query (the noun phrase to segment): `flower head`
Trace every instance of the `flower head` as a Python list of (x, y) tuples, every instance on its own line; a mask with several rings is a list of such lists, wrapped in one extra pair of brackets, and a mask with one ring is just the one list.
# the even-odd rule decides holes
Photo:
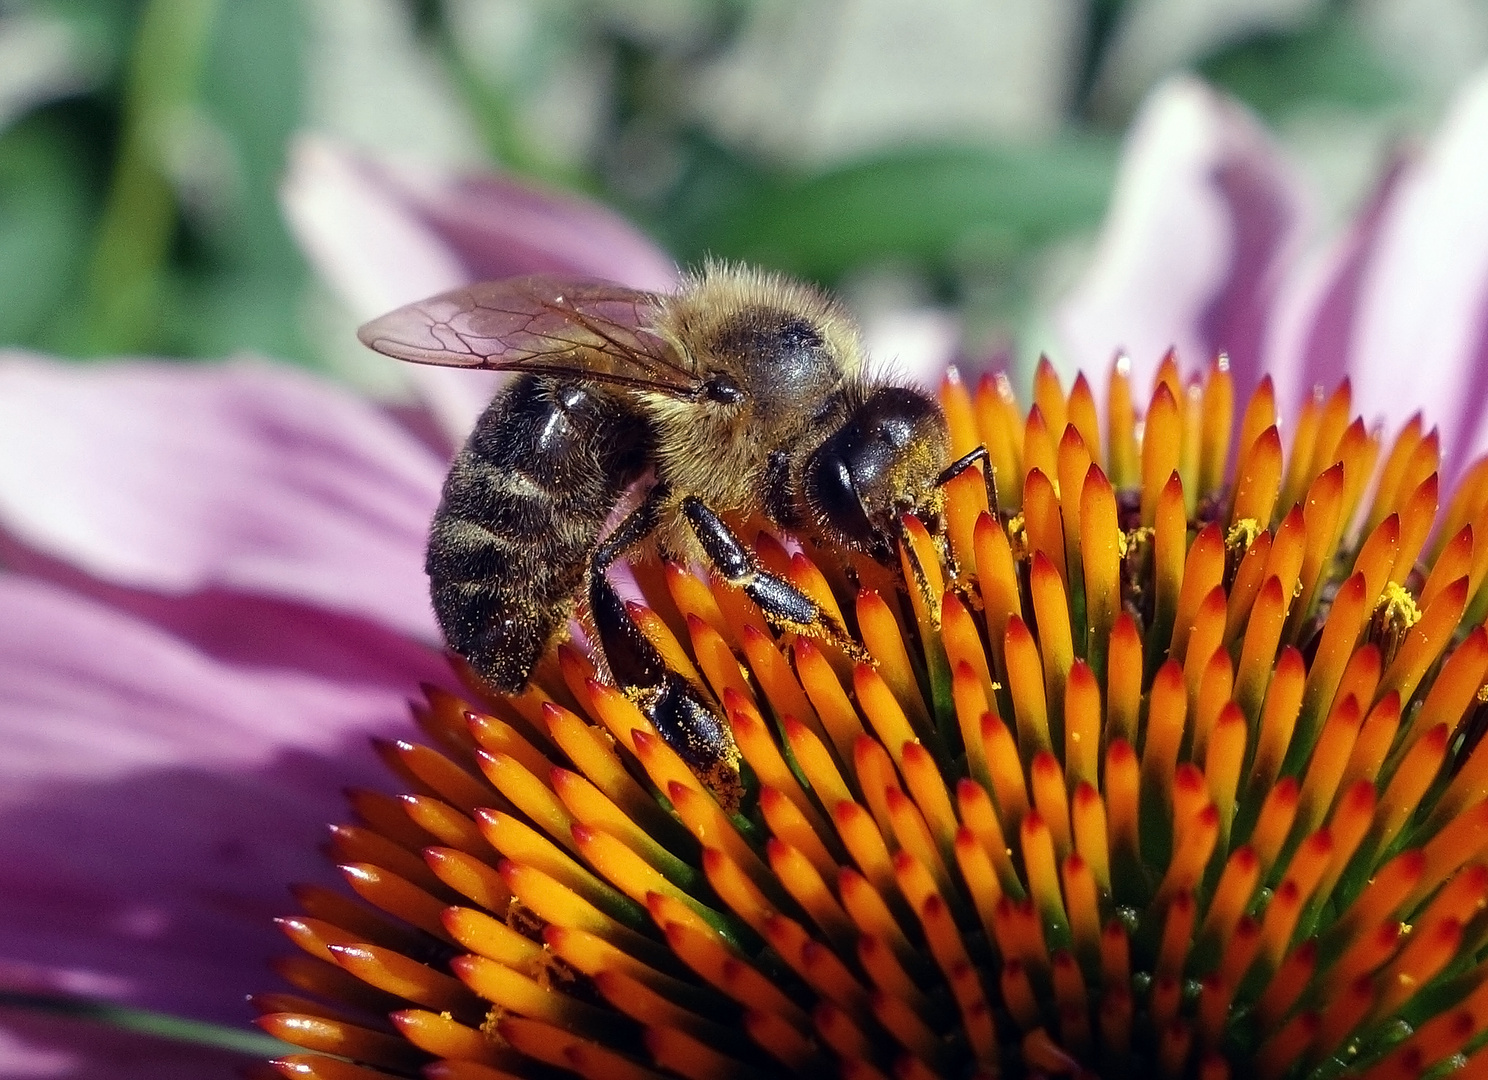
[[(332, 848), (361, 904), (313, 890), (283, 927), (305, 952), (280, 970), (334, 1007), (265, 995), (263, 1027), (302, 1046), (396, 1072), (455, 1077), (534, 1075), (734, 1077), (767, 1072), (899, 1077), (1075, 1073), (1415, 1076), (1471, 1046), (1488, 1027), (1488, 971), (1476, 963), (1488, 930), (1488, 760), (1471, 738), (1488, 660), (1481, 535), (1488, 526), (1488, 465), (1476, 467), (1438, 515), (1437, 445), (1413, 422), (1389, 446), (1351, 415), (1348, 385), (1308, 403), (1285, 453), (1267, 380), (1238, 415), (1225, 363), (1185, 382), (1170, 356), (1139, 423), (1128, 372), (1117, 363), (1103, 416), (1083, 377), (1067, 395), (1044, 364), (1025, 415), (1001, 378), (941, 387), (956, 452), (986, 446), (993, 484), (973, 468), (948, 482), (942, 521), (905, 520), (898, 568), (758, 537), (758, 558), (838, 617), (871, 659), (857, 662), (827, 641), (776, 633), (742, 593), (688, 567), (636, 565), (635, 621), (668, 662), (728, 717), (745, 789), (737, 806), (574, 647), (560, 648), (521, 697), (431, 695), (414, 713), (431, 744), (385, 743), (382, 755), (409, 789), (398, 799), (363, 796)], [(342, 1062), (306, 1054), (280, 1062), (288, 1075), (349, 1077)]]

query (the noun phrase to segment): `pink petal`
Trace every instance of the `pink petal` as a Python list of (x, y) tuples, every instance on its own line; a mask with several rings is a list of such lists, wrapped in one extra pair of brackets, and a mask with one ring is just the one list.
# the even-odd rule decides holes
[(1435, 138), (1417, 165), (1403, 178), (1382, 223), (1375, 253), (1361, 283), (1354, 333), (1356, 343), (1350, 362), (1355, 407), (1367, 420), (1382, 416), (1394, 427), (1419, 408), (1440, 424), (1449, 473), (1488, 448), (1483, 406), (1488, 384), (1488, 199), (1484, 196), (1488, 165), (1488, 71), (1465, 86)]
[[(670, 259), (624, 219), (597, 204), (537, 188), (500, 173), (452, 176), (378, 162), (323, 139), (303, 138), (295, 147), (281, 195), (287, 216), (304, 250), (352, 311), (362, 320), (464, 283), (537, 272), (554, 272), (607, 278), (641, 289), (668, 290), (675, 285), (678, 271)], [(407, 373), (452, 434), (462, 440), (493, 391), (491, 377), (417, 367)]]
[(449, 243), (430, 226), (388, 178), (387, 171), (327, 140), (304, 136), (291, 147), (289, 167), (280, 192), (284, 213), (307, 255), (360, 320), (370, 318), (415, 299), (467, 283), (471, 273)]
[(0, 566), (57, 585), (162, 630), (215, 659), (250, 667), (300, 671), (335, 681), (382, 687), (395, 694), (406, 694), (418, 681), (444, 681), (452, 677), (443, 656), (430, 647), (367, 619), (271, 597), (214, 589), (178, 596), (122, 587), (93, 578), (68, 565), (0, 537)]
[(1056, 315), (1066, 349), (1065, 361), (1082, 367), (1101, 397), (1114, 350), (1125, 350), (1132, 359), (1135, 386), (1146, 388), (1165, 350), (1174, 346), (1189, 368), (1198, 368), (1220, 351), (1229, 353), (1238, 393), (1246, 394), (1259, 378), (1265, 319), (1281, 272), (1301, 241), (1308, 215), (1304, 189), (1263, 128), (1243, 109), (1191, 78), (1176, 78), (1165, 83), (1148, 98), (1130, 132), (1111, 207), (1091, 268)]
[(14, 1008), (0, 1008), (0, 1076), (15, 1080), (234, 1080), (256, 1059), (233, 1052), (190, 1045), (112, 1027), (93, 1021)]
[(207, 367), (137, 363), (71, 367), (15, 354), (0, 354), (0, 525), (31, 547), (76, 564), (95, 576), (122, 584), (175, 594), (216, 588), (286, 599), (376, 620), (405, 634), (436, 640), (422, 567), (422, 552), (446, 463), (371, 404), (291, 370), (246, 362)]
[(1378, 249), (1382, 224), (1407, 172), (1405, 158), (1398, 156), (1380, 179), (1364, 207), (1343, 234), (1293, 265), (1280, 291), (1271, 319), (1266, 348), (1266, 369), (1271, 372), (1281, 414), (1294, 415), (1304, 396), (1318, 386), (1330, 390), (1348, 374), (1359, 310), (1361, 285)]
[(270, 919), (292, 907), (284, 887), (295, 880), (333, 880), (316, 847), (325, 839), (324, 823), (347, 818), (341, 791), (346, 784), (384, 786), (385, 774), (365, 743), (368, 733), (409, 735), (404, 695), (422, 672), (408, 670), (405, 690), (291, 671), (224, 663), (153, 627), (46, 582), (0, 574), (0, 783), (0, 989), (99, 996), (177, 1015), (235, 1023), (247, 1021), (243, 994), (275, 985), (263, 964), (285, 949)]
[(873, 368), (895, 383), (935, 387), (949, 364), (956, 360), (961, 336), (961, 322), (947, 310), (937, 308), (923, 307), (882, 312), (863, 318), (863, 347)]
[(371, 317), (393, 307), (466, 282), (539, 272), (600, 276), (635, 288), (663, 290), (673, 287), (678, 274), (672, 261), (628, 222), (598, 204), (536, 187), (498, 172), (450, 176), (423, 169), (379, 162), (322, 139), (303, 138), (296, 144), (282, 192), (286, 213), (307, 251), (359, 316)]

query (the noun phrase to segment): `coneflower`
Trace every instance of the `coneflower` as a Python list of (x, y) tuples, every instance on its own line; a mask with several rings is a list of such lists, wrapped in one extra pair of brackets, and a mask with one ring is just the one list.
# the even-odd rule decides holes
[(354, 1080), (393, 1075), (463, 1080), (578, 1074), (589, 1078), (944, 1077), (1046, 1074), (1411, 1078), (1453, 1065), (1487, 1076), (1488, 986), (1488, 753), (1474, 752), (1488, 652), (1488, 543), (1488, 463), (1469, 469), (1450, 500), (1438, 492), (1438, 438), (1413, 419), (1388, 446), (1351, 413), (1348, 384), (1306, 403), (1285, 451), (1269, 381), (1239, 415), (1224, 362), (1186, 383), (1170, 356), (1140, 420), (1124, 363), (1117, 362), (1103, 415), (1082, 377), (1066, 396), (1050, 366), (1041, 364), (1026, 415), (1001, 376), (969, 389), (952, 374), (941, 389), (957, 455), (984, 444), (996, 483), (972, 469), (949, 483), (943, 522), (905, 521), (899, 573), (759, 535), (759, 557), (839, 617), (873, 660), (855, 663), (824, 642), (776, 635), (743, 594), (680, 565), (636, 566), (638, 623), (673, 668), (707, 692), (733, 728), (746, 788), (741, 806), (722, 806), (630, 701), (572, 646), (549, 658), (524, 696), (459, 699), (432, 689), (413, 713), (430, 742), (379, 745), (407, 794), (352, 793), (356, 823), (335, 828), (330, 850), (360, 900), (306, 886), (282, 927), (303, 951), (278, 965), (299, 994), (259, 995), (264, 1029), (314, 1052), (275, 1062), (285, 1076)]

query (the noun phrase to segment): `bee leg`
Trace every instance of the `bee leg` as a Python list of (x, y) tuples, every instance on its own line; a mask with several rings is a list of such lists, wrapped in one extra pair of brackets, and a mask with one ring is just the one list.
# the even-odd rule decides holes
[(627, 550), (642, 542), (656, 527), (665, 493), (654, 488), (644, 503), (624, 519), (595, 552), (590, 565), (589, 604), (599, 642), (614, 679), (651, 722), (656, 731), (729, 813), (737, 810), (745, 793), (738, 766), (741, 758), (730, 729), (686, 679), (670, 669), (626, 609), (625, 603), (608, 579), (605, 570)]
[(627, 689), (660, 685), (667, 673), (663, 659), (632, 619), (623, 601), (607, 578), (607, 570), (621, 556), (647, 539), (656, 529), (667, 494), (666, 487), (657, 484), (647, 495), (644, 501), (626, 516), (600, 544), (590, 559), (589, 596), (591, 612), (605, 657), (617, 682)]
[(711, 563), (729, 584), (742, 589), (759, 606), (769, 622), (777, 629), (824, 639), (839, 647), (855, 660), (868, 660), (866, 652), (829, 613), (788, 581), (764, 569), (753, 554), (721, 518), (694, 496), (683, 499), (682, 510)]
[(601, 543), (591, 558), (591, 572), (602, 574), (621, 556), (647, 539), (655, 530), (660, 520), (662, 508), (669, 494), (669, 487), (657, 483), (648, 493), (644, 501), (627, 515)]

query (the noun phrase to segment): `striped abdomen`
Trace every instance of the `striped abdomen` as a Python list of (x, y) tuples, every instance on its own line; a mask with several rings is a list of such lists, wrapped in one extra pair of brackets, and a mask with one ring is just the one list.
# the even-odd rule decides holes
[(487, 407), (450, 471), (432, 527), (426, 563), (434, 609), (448, 644), (499, 690), (514, 692), (524, 687), (535, 665), (572, 613), (605, 522), (628, 487), (641, 475), (651, 458), (648, 427), (626, 398), (608, 389), (572, 379), (524, 375), (513, 380)]

